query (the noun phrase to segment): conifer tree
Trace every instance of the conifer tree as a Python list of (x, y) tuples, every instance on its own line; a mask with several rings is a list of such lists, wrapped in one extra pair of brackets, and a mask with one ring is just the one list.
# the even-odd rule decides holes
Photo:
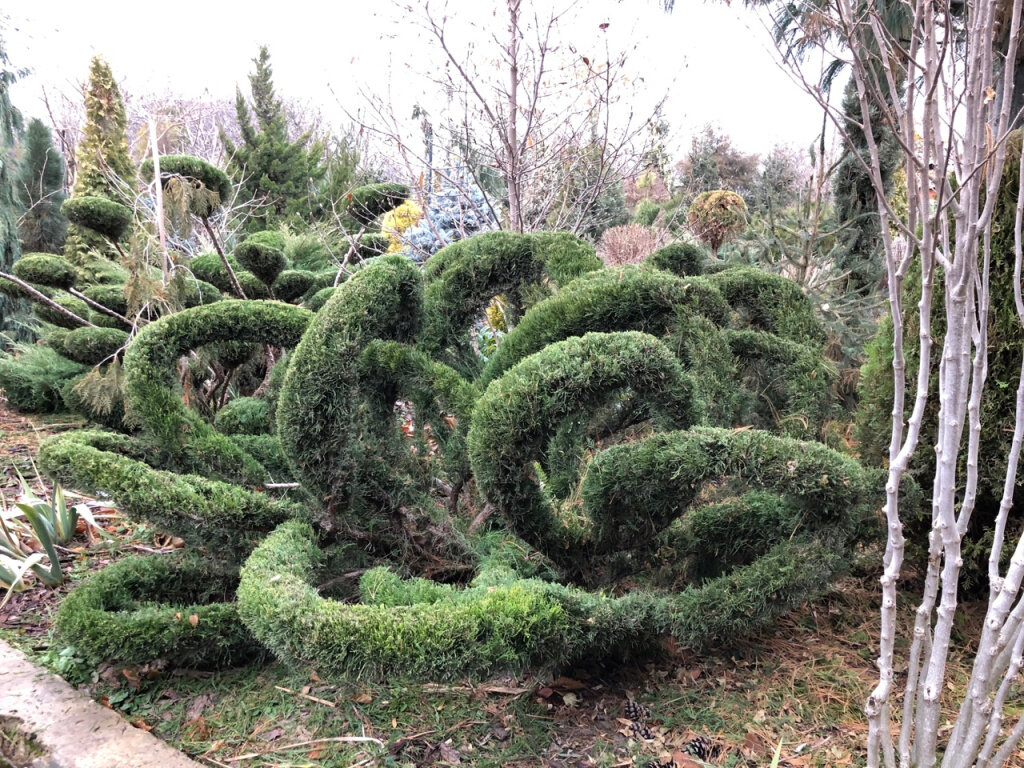
[[(0, 272), (9, 273), (13, 264), (20, 255), (17, 221), (20, 211), (15, 197), (14, 132), (20, 121), (20, 114), (12, 105), (9, 95), (9, 86), (15, 79), (15, 73), (10, 70), (3, 40), (0, 37)], [(12, 329), (12, 320), (18, 309), (16, 301), (0, 293), (0, 331), (6, 332)]]
[(54, 145), (49, 129), (37, 118), (29, 122), (24, 139), (16, 194), (25, 211), (18, 226), (22, 249), (27, 252), (61, 253), (68, 226), (67, 219), (60, 213), (60, 207), (65, 198), (63, 186), (65, 174), (63, 157)]
[[(72, 197), (96, 196), (131, 205), (133, 201), (126, 198), (126, 191), (136, 189), (136, 169), (130, 157), (126, 133), (127, 119), (122, 96), (108, 64), (99, 57), (94, 57), (91, 63), (88, 83), (85, 96), (86, 121), (83, 132), (83, 138), (76, 151), (77, 175)], [(76, 225), (70, 225), (63, 254), (75, 265), (81, 266), (89, 261), (91, 251), (110, 258), (116, 258), (116, 252), (108, 241), (98, 234)]]
[(247, 229), (252, 232), (266, 229), (294, 214), (308, 214), (310, 206), (310, 190), (322, 180), (325, 172), (322, 161), (323, 147), (307, 130), (293, 141), (289, 139), (285, 111), (281, 100), (276, 97), (269, 54), (266, 46), (261, 46), (258, 56), (253, 61), (257, 69), (249, 76), (252, 100), (251, 110), (240, 89), (236, 92), (236, 114), (242, 141), (237, 145), (221, 130), (221, 140), (229, 157), (228, 171), (238, 186), (242, 200), (257, 200), (262, 206), (250, 220)]

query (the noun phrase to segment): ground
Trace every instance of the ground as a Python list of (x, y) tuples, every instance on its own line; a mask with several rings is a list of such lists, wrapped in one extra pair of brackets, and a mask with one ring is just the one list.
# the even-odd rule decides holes
[[(161, 660), (144, 668), (87, 668), (71, 649), (52, 644), (49, 620), (62, 595), (89, 572), (131, 552), (164, 557), (181, 543), (120, 518), (115, 511), (100, 506), (101, 520), (116, 544), (112, 547), (81, 534), (65, 552), (69, 584), (54, 591), (37, 587), (16, 595), (0, 613), (0, 635), (74, 683), (87, 686), (95, 698), (199, 761), (210, 766), (493, 766), (598, 767), (663, 765), (770, 766), (778, 750), (778, 766), (811, 767), (862, 765), (866, 726), (861, 707), (877, 675), (873, 664), (878, 630), (877, 583), (867, 554), (862, 568), (816, 605), (806, 605), (782, 621), (771, 635), (755, 639), (725, 652), (677, 649), (669, 638), (650, 662), (561, 670), (556, 674), (434, 685), (404, 683), (356, 684), (320, 680), (316, 675), (274, 664), (212, 674), (175, 670)], [(79, 426), (67, 419), (47, 421), (16, 416), (0, 407), (0, 451), (6, 460), (0, 490), (8, 503), (18, 492), (17, 468), (27, 478), (34, 475), (32, 461), (41, 435)], [(688, 743), (702, 736), (715, 751), (708, 764), (685, 752)], [(969, 639), (976, 610), (959, 630)], [(960, 682), (967, 670), (954, 659)]]

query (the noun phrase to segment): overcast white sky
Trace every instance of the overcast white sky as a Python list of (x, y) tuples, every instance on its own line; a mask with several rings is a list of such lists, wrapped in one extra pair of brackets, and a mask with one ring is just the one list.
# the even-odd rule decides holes
[[(33, 70), (12, 88), (13, 101), (29, 116), (43, 116), (39, 98), (43, 90), (72, 92), (86, 76), (90, 58), (99, 53), (109, 62), (125, 93), (170, 92), (191, 96), (233, 97), (236, 85), (244, 87), (259, 44), (269, 45), (278, 95), (316, 103), (329, 120), (345, 121), (332, 91), (354, 112), (361, 107), (360, 89), (381, 93), (389, 87), (396, 114), (408, 114), (416, 101), (423, 103), (428, 86), (415, 77), (434, 66), (424, 33), (391, 7), (388, 0), (288, 0), (282, 3), (180, 0), (171, 4), (150, 5), (120, 0), (35, 2), (0, 0), (0, 13), (8, 16), (4, 34), (12, 65)], [(673, 14), (663, 14), (655, 0), (583, 0), (580, 13), (560, 28), (563, 38), (583, 52), (594, 43), (598, 22), (608, 22), (613, 42), (640, 42), (633, 57), (651, 101), (667, 90), (669, 97), (664, 115), (672, 127), (675, 147), (683, 149), (692, 133), (708, 122), (720, 127), (745, 151), (764, 153), (780, 141), (805, 149), (820, 130), (821, 110), (774, 64), (769, 36), (748, 13), (720, 2), (677, 0)], [(488, 0), (448, 0), (448, 15), (458, 18), (478, 14)], [(494, 24), (499, 32), (504, 26), (499, 15)], [(441, 8), (444, 0), (433, 0), (433, 8)], [(526, 0), (526, 6), (546, 0)]]

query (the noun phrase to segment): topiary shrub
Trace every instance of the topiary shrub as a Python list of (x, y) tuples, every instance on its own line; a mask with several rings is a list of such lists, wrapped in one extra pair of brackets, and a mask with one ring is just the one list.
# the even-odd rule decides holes
[(319, 312), (337, 290), (334, 286), (320, 289), (303, 301), (303, 306), (313, 312)]
[[(359, 266), (315, 315), (285, 303), (226, 300), (160, 318), (141, 329), (125, 355), (126, 399), (139, 434), (72, 433), (45, 441), (39, 457), (43, 469), (70, 486), (110, 493), (124, 511), (233, 563), (247, 557), (237, 593), (239, 616), (261, 644), (283, 660), (321, 674), (451, 678), (562, 664), (656, 647), (663, 632), (692, 647), (716, 646), (765, 628), (780, 614), (826, 590), (873, 522), (880, 476), (818, 443), (733, 427), (747, 402), (743, 382), (763, 389), (773, 372), (811, 376), (821, 351), (788, 335), (817, 328), (799, 300), (757, 273), (711, 278), (681, 278), (658, 269), (601, 270), (591, 247), (569, 235), (492, 233), (459, 243), (438, 253), (423, 272), (405, 255), (384, 255)], [(272, 347), (239, 372), (264, 399), (236, 397), (215, 416), (186, 407), (177, 363), (195, 359), (193, 387), (229, 361), (223, 355), (254, 343)], [(471, 338), (486, 305), (499, 292), (521, 314), (486, 367)], [(355, 551), (390, 567), (370, 569), (346, 603), (327, 600), (312, 585), (332, 582)], [(786, 414), (806, 408), (790, 381), (774, 392), (781, 417), (765, 426), (786, 433)], [(468, 526), (459, 508), (469, 491), (496, 511), (480, 532)], [(275, 418), (269, 434), (225, 434), (264, 424)], [(302, 486), (284, 491), (264, 484), (284, 479)]]
[(701, 275), (704, 271), (705, 265), (708, 260), (706, 254), (698, 247), (690, 243), (673, 243), (656, 251), (646, 258), (643, 263), (652, 267), (670, 272), (683, 277)]
[(76, 273), (72, 265), (62, 258), (51, 254), (39, 253), (29, 253), (24, 255), (14, 263), (12, 271), (15, 276), (28, 283), (66, 290), (72, 287), (76, 280)]
[(717, 259), (719, 250), (723, 244), (732, 240), (742, 232), (746, 225), (746, 204), (742, 197), (734, 192), (723, 190), (714, 190), (699, 194), (691, 203), (687, 217), (687, 221), (690, 231), (711, 250), (713, 257)]
[(239, 619), (234, 598), (238, 572), (211, 561), (203, 561), (192, 558), (142, 557), (135, 556), (119, 561), (90, 576), (63, 601), (55, 621), (56, 640), (75, 647), (75, 651), (94, 664), (107, 663), (135, 666), (161, 659), (172, 659), (176, 665), (200, 669), (218, 668), (252, 663), (265, 656), (266, 651), (249, 633)]
[(310, 290), (317, 281), (317, 273), (301, 270), (286, 270), (281, 272), (272, 284), (272, 290), (275, 297), (280, 300), (290, 303), (294, 303)]
[(133, 221), (132, 210), (107, 198), (94, 196), (76, 196), (65, 201), (61, 207), (61, 211), (72, 224), (88, 228), (113, 241), (119, 241), (129, 230)]
[[(230, 180), (226, 173), (198, 157), (187, 155), (166, 155), (160, 157), (161, 184), (165, 186), (176, 176), (188, 181), (193, 187), (189, 196), (189, 209), (194, 215), (204, 218), (211, 216), (223, 203), (231, 198), (233, 188)], [(153, 176), (153, 158), (146, 158), (140, 168), (140, 176), (147, 181), (151, 181)]]
[[(191, 259), (187, 264), (188, 268), (197, 279), (213, 285), (222, 292), (231, 294), (234, 290), (230, 277), (217, 253), (205, 253)], [(237, 277), (243, 268), (233, 256), (229, 255), (227, 259)]]
[(284, 236), (278, 231), (266, 231), (252, 234), (236, 247), (234, 255), (239, 263), (258, 278), (267, 286), (272, 285), (277, 277), (287, 265), (287, 261), (284, 255)]
[(87, 298), (123, 316), (128, 316), (128, 302), (125, 296), (123, 285), (97, 285), (88, 287), (82, 292)]
[(129, 336), (127, 332), (113, 328), (97, 328), (81, 327), (64, 334), (62, 344), (64, 356), (75, 362), (90, 366), (94, 366), (111, 360), (115, 355), (126, 346)]
[(62, 328), (74, 329), (80, 327), (86, 322), (89, 315), (89, 307), (82, 300), (63, 292), (58, 292), (49, 297), (53, 302), (66, 309), (82, 320), (80, 322), (46, 304), (39, 302), (33, 303), (33, 311), (40, 320)]
[(269, 433), (271, 429), (270, 417), (268, 404), (264, 400), (251, 397), (240, 397), (232, 400), (217, 413), (215, 420), (215, 427), (224, 434), (233, 435), (260, 435)]
[(738, 328), (748, 327), (774, 334), (794, 342), (819, 347), (825, 342), (825, 332), (815, 316), (812, 303), (796, 283), (782, 276), (749, 267), (740, 267), (728, 269), (705, 276), (709, 283), (718, 289), (736, 313), (731, 323)]
[[(377, 218), (400, 205), (408, 199), (410, 192), (409, 188), (403, 184), (391, 183), (361, 185), (348, 194), (346, 213), (354, 218), (361, 225), (368, 226), (374, 222)], [(386, 247), (381, 252), (388, 251)]]

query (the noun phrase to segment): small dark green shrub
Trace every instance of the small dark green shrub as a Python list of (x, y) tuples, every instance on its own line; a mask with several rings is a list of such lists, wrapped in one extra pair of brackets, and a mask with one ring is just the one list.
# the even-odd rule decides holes
[(682, 276), (694, 276), (703, 274), (708, 257), (699, 247), (690, 243), (674, 243), (657, 250), (644, 260), (644, 264)]
[(348, 197), (348, 205), (345, 211), (363, 226), (370, 226), (378, 217), (400, 205), (409, 197), (410, 191), (407, 186), (395, 183), (381, 183), (361, 186), (353, 190)]
[(278, 231), (265, 231), (252, 234), (236, 247), (233, 255), (242, 266), (253, 274), (267, 286), (272, 285), (277, 277), (287, 265), (287, 261), (284, 255), (284, 236)]
[(64, 406), (60, 391), (68, 381), (82, 374), (86, 370), (83, 366), (67, 359), (48, 346), (36, 344), (16, 347), (12, 353), (0, 352), (0, 385), (11, 407), (26, 413), (47, 413), (62, 410)]
[[(224, 293), (234, 294), (234, 287), (219, 255), (215, 253), (205, 253), (191, 259), (187, 265), (192, 274), (199, 280), (213, 285)], [(241, 265), (230, 255), (226, 258), (237, 276), (242, 270)]]
[(317, 291), (303, 302), (303, 306), (314, 312), (319, 312), (328, 301), (334, 294), (337, 288), (333, 287), (326, 287)]
[(752, 267), (738, 267), (706, 275), (705, 279), (718, 288), (737, 314), (733, 322), (733, 327), (740, 328), (747, 327), (775, 334), (785, 339), (802, 344), (821, 347), (825, 340), (825, 333), (815, 316), (812, 304), (796, 283), (780, 275), (772, 274)]
[(89, 228), (114, 241), (120, 240), (131, 227), (133, 220), (133, 212), (127, 207), (104, 197), (87, 196), (71, 197), (62, 204), (61, 211), (72, 224)]
[(61, 257), (50, 254), (38, 253), (31, 253), (24, 255), (14, 263), (12, 270), (15, 276), (28, 283), (66, 290), (74, 285), (76, 278), (76, 273), (71, 264)]
[(272, 285), (272, 291), (277, 299), (290, 303), (294, 303), (310, 290), (317, 281), (317, 273), (301, 270), (285, 270), (280, 273)]
[(67, 333), (63, 339), (63, 354), (68, 358), (83, 365), (93, 366), (109, 360), (127, 344), (129, 336), (127, 332), (113, 328), (98, 328), (80, 327)]
[(240, 397), (232, 400), (217, 413), (215, 420), (215, 425), (220, 432), (231, 435), (258, 435), (270, 433), (271, 429), (268, 404), (263, 400), (251, 397)]

